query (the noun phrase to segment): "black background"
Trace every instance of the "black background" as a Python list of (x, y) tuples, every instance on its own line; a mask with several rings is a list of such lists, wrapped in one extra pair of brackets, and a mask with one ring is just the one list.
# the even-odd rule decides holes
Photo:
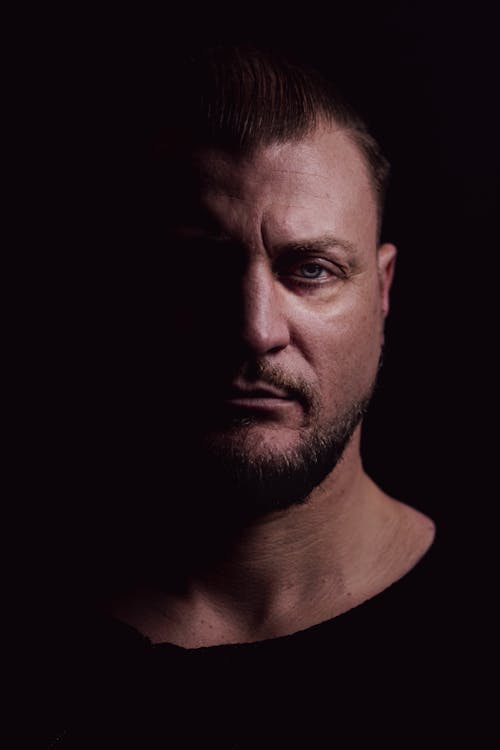
[[(128, 313), (121, 305), (134, 295), (133, 284), (123, 293), (123, 268), (128, 268), (115, 200), (105, 192), (113, 169), (126, 169), (126, 159), (117, 167), (116, 142), (123, 143), (123, 117), (134, 108), (127, 94), (148, 70), (196, 39), (262, 41), (301, 56), (338, 82), (366, 117), (394, 167), (382, 238), (398, 245), (399, 253), (387, 335), (386, 357), (380, 385), (366, 421), (362, 453), (368, 471), (386, 491), (434, 517), (452, 578), (460, 589), (467, 570), (487, 547), (484, 539), (495, 509), (489, 468), (496, 458), (486, 433), (492, 419), (493, 383), (490, 373), (495, 345), (492, 280), (498, 248), (493, 228), (495, 162), (493, 21), (481, 3), (459, 8), (454, 4), (395, 2), (366, 7), (358, 3), (316, 11), (308, 7), (277, 9), (244, 8), (174, 11), (155, 18), (122, 13), (112, 17), (63, 14), (30, 16), (21, 23), (22, 46), (12, 55), (11, 72), (24, 78), (16, 93), (22, 159), (17, 178), (30, 193), (19, 232), (27, 238), (20, 254), (20, 289), (12, 319), (22, 332), (16, 441), (22, 446), (15, 501), (21, 508), (21, 542), (16, 552), (31, 574), (42, 571), (43, 585), (54, 575), (70, 586), (75, 556), (84, 555), (86, 569), (92, 569), (92, 535), (108, 496), (122, 492), (119, 478), (106, 470), (114, 450), (112, 429), (106, 419), (108, 395), (112, 400), (112, 343)], [(140, 259), (141, 248), (126, 248)], [(165, 343), (168, 347), (168, 324), (165, 320)]]

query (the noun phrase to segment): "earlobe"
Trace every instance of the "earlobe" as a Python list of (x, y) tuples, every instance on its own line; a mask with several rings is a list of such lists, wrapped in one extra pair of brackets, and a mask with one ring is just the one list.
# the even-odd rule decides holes
[(390, 290), (393, 280), (397, 253), (397, 249), (393, 244), (385, 243), (378, 248), (377, 257), (378, 271), (382, 311), (385, 318), (388, 314), (390, 305)]

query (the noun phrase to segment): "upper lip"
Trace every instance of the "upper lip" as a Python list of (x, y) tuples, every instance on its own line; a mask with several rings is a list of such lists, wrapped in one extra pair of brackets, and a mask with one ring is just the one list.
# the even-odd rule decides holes
[(227, 392), (228, 398), (274, 398), (289, 399), (290, 395), (286, 392), (273, 386), (266, 384), (244, 384), (238, 383), (236, 384), (231, 384)]

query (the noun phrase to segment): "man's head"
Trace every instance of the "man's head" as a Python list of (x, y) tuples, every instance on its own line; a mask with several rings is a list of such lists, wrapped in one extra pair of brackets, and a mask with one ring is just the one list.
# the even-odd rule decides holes
[(199, 51), (172, 69), (173, 74), (162, 90), (154, 87), (156, 130), (153, 142), (156, 155), (170, 162), (181, 161), (184, 152), (202, 144), (219, 147), (232, 153), (248, 155), (258, 148), (273, 144), (301, 140), (323, 123), (344, 130), (358, 147), (364, 159), (376, 199), (379, 231), (381, 223), (390, 168), (377, 142), (362, 119), (334, 85), (315, 70), (270, 51), (248, 45), (215, 47)]
[(181, 105), (156, 133), (154, 153), (155, 232), (163, 262), (163, 294), (169, 297), (168, 340), (159, 343), (170, 355), (165, 382), (168, 432), (175, 445), (173, 468), (189, 468), (207, 490), (202, 503), (220, 503), (248, 516), (299, 504), (333, 470), (359, 424), (371, 396), (379, 367), (395, 252), (393, 245), (377, 245), (388, 165), (362, 123), (315, 75), (250, 49), (216, 52), (193, 65), (190, 75), (182, 77)]

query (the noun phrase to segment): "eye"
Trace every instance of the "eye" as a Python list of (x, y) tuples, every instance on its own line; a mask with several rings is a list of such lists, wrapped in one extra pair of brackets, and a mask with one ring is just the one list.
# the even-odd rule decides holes
[(295, 262), (288, 264), (280, 273), (281, 278), (290, 284), (307, 287), (317, 287), (335, 279), (337, 275), (333, 266), (325, 261), (313, 260), (307, 260), (304, 262)]
[(306, 279), (316, 280), (317, 279), (322, 278), (321, 274), (328, 274), (328, 271), (322, 266), (319, 263), (310, 262), (304, 263), (297, 267), (297, 269), (302, 277)]

